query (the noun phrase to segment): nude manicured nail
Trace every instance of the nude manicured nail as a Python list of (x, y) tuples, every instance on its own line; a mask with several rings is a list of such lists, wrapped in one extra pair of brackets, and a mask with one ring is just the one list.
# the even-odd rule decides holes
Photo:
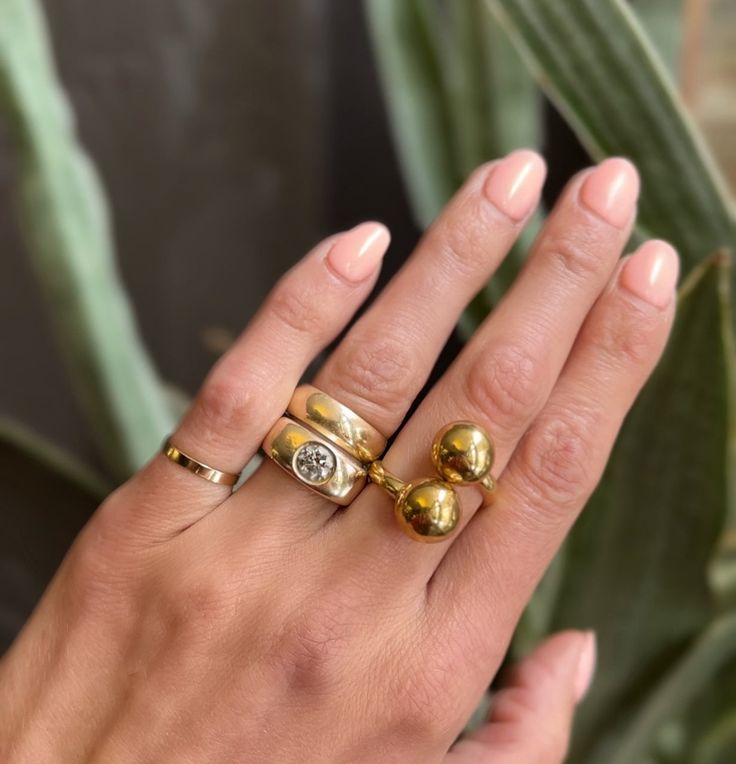
[(679, 272), (679, 259), (674, 248), (664, 241), (653, 240), (645, 243), (626, 261), (621, 272), (620, 283), (630, 292), (654, 306), (662, 308), (667, 306), (673, 298)]
[(390, 242), (390, 233), (384, 225), (372, 222), (360, 224), (354, 228), (342, 234), (330, 250), (327, 256), (328, 263), (337, 273), (348, 281), (357, 283), (364, 280), (374, 272), (385, 254)]
[(574, 686), (574, 692), (576, 704), (584, 698), (588, 691), (592, 682), (595, 670), (597, 655), (596, 637), (594, 632), (590, 631), (585, 633), (585, 640), (578, 657)]
[(632, 163), (623, 158), (611, 158), (600, 163), (585, 179), (580, 192), (580, 197), (583, 204), (608, 223), (622, 229), (629, 221), (633, 213), (639, 191), (639, 181), (638, 174)]
[(545, 163), (539, 155), (530, 150), (519, 150), (511, 153), (493, 168), (485, 184), (484, 192), (489, 201), (502, 212), (514, 221), (520, 221), (528, 215), (538, 200), (546, 173)]

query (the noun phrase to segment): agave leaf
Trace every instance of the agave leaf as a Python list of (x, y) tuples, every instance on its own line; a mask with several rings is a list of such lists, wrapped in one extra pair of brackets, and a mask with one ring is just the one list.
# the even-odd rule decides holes
[[(736, 750), (736, 712), (732, 707), (720, 718), (715, 723), (694, 751), (689, 761), (698, 764), (733, 764), (734, 754)], [(736, 671), (736, 665), (731, 669)], [(736, 699), (731, 699), (733, 703)]]
[(662, 63), (624, 0), (488, 0), (490, 8), (507, 29), (542, 87), (563, 114), (593, 157), (621, 154), (633, 159), (641, 173), (643, 191), (638, 209), (641, 230), (671, 241), (679, 249), (686, 271), (714, 251), (734, 245), (734, 216), (722, 181), (703, 142), (679, 102)]
[(538, 147), (541, 143), (542, 112), (540, 92), (524, 66), (506, 33), (488, 13), (483, 0), (462, 0), (441, 3), (447, 12), (450, 32), (437, 41), (443, 53), (442, 71), (448, 96), (457, 167), (464, 178), (476, 167), (482, 163), (521, 147)]
[(646, 32), (647, 36), (654, 46), (673, 80), (677, 79), (679, 73), (682, 42), (683, 8), (685, 0), (637, 0), (631, 6)]
[[(625, 734), (651, 683), (669, 669), (714, 616), (715, 606), (706, 571), (724, 522), (726, 503), (725, 455), (727, 432), (724, 352), (719, 329), (720, 319), (718, 258), (712, 258), (695, 271), (683, 288), (676, 325), (664, 358), (623, 427), (606, 474), (567, 543), (567, 566), (552, 627), (579, 626), (597, 630), (601, 659), (592, 691), (581, 709), (571, 762), (609, 763), (619, 736)], [(680, 688), (684, 697), (689, 688)]]
[(376, 59), (405, 181), (417, 220), (421, 227), (427, 227), (455, 190), (459, 182), (453, 158), (450, 119), (446, 106), (441, 71), (433, 36), (422, 0), (367, 0), (364, 5)]
[(154, 452), (165, 433), (172, 428), (173, 418), (167, 406), (165, 394), (139, 336), (130, 305), (116, 269), (108, 210), (100, 181), (92, 164), (77, 140), (71, 112), (52, 62), (47, 32), (37, 0), (1, 0), (0, 5), (0, 115), (7, 118), (18, 154), (18, 203), (31, 262), (49, 304), (57, 337), (87, 416), (113, 472), (119, 479), (127, 476)]
[[(686, 712), (678, 720), (681, 739), (681, 747), (677, 754), (665, 760), (674, 764), (731, 764), (736, 745), (736, 639), (732, 640), (730, 661), (719, 664), (717, 680), (703, 683), (698, 676), (695, 680), (702, 689), (690, 702)], [(731, 619), (736, 615), (736, 611), (731, 611)], [(730, 759), (725, 755), (730, 751)]]
[(605, 760), (610, 764), (629, 764), (641, 760), (650, 747), (658, 729), (676, 714), (685, 710), (689, 702), (709, 684), (713, 682), (718, 675), (736, 656), (736, 612), (716, 619), (656, 686), (625, 734)]
[(719, 258), (720, 266), (719, 294), (721, 311), (721, 333), (724, 351), (727, 392), (729, 401), (727, 411), (728, 433), (726, 451), (727, 498), (726, 505), (726, 520), (710, 570), (712, 585), (725, 606), (736, 607), (736, 328), (736, 316), (734, 316), (733, 263), (733, 257), (724, 251)]

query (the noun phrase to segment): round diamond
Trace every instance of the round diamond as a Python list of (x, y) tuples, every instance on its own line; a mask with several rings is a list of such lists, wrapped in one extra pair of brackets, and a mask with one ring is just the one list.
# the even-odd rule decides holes
[(324, 483), (332, 477), (336, 467), (336, 461), (334, 453), (328, 448), (319, 442), (310, 441), (300, 446), (294, 454), (293, 465), (296, 472), (305, 482), (316, 485)]

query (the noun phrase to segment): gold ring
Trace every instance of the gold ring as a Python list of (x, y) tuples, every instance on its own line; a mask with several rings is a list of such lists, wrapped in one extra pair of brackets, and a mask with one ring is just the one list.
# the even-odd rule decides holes
[(496, 490), (496, 482), (491, 473), (494, 457), (493, 443), (483, 429), (471, 422), (460, 421), (448, 424), (437, 433), (432, 443), (431, 454), (433, 464), (440, 478), (428, 477), (405, 482), (386, 470), (381, 461), (374, 461), (369, 468), (369, 479), (388, 492), (394, 498), (394, 514), (399, 525), (410, 538), (423, 542), (436, 542), (448, 539), (456, 529), (461, 519), (461, 507), (455, 489), (456, 485), (480, 484), (490, 493)]
[(365, 466), (355, 457), (339, 448), (334, 443), (311, 430), (303, 424), (287, 417), (281, 417), (273, 427), (264, 440), (262, 446), (264, 452), (283, 469), (288, 472), (308, 488), (340, 505), (349, 505), (365, 485), (367, 474)]
[(378, 430), (341, 403), (312, 385), (302, 385), (296, 388), (287, 409), (287, 413), (365, 464), (379, 458), (386, 447), (386, 439)]
[(224, 472), (196, 460), (189, 455), (183, 452), (171, 443), (170, 439), (167, 439), (162, 448), (163, 454), (174, 463), (183, 467), (199, 477), (213, 483), (229, 486), (235, 485), (240, 478), (240, 474)]

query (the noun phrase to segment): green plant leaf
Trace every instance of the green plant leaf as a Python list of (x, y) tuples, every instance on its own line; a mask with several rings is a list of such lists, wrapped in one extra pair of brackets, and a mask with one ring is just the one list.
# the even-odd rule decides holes
[(734, 300), (733, 257), (724, 251), (719, 258), (720, 266), (719, 293), (721, 312), (721, 333), (724, 349), (727, 394), (728, 400), (727, 419), (726, 471), (727, 479), (726, 512), (726, 520), (716, 552), (710, 567), (711, 581), (724, 606), (736, 607), (736, 327), (736, 318), (734, 314)]
[(556, 105), (593, 157), (599, 159), (616, 153), (630, 157), (636, 164), (643, 178), (638, 220), (644, 233), (666, 238), (679, 249), (686, 272), (708, 255), (724, 247), (732, 249), (736, 238), (733, 215), (721, 180), (703, 143), (680, 104), (664, 67), (625, 1), (615, 0), (488, 0), (490, 8), (509, 32), (543, 89)]
[[(736, 749), (736, 713), (732, 706), (713, 726), (694, 751), (690, 761), (699, 764), (733, 764), (734, 756)], [(736, 670), (735, 665), (732, 669)]]
[[(731, 647), (731, 659), (719, 665), (716, 679), (708, 682), (702, 682), (699, 676), (694, 680), (701, 688), (699, 693), (691, 698), (688, 708), (675, 723), (679, 730), (680, 746), (677, 754), (664, 760), (669, 764), (732, 764), (736, 743), (734, 722), (736, 721), (736, 640)], [(717, 659), (726, 658), (727, 654), (721, 654)], [(736, 611), (731, 611), (731, 619), (736, 615)], [(657, 753), (660, 754), (661, 746), (657, 746)], [(716, 647), (716, 651), (720, 653), (722, 648)], [(710, 666), (710, 657), (706, 657), (706, 660)], [(725, 755), (730, 751), (730, 758)]]
[(483, 0), (446, 1), (438, 4), (448, 17), (445, 22), (446, 34), (439, 37), (437, 45), (442, 53), (441, 60), (454, 146), (455, 163), (461, 177), (465, 177), (476, 167), (492, 158), (503, 156), (516, 148), (541, 146), (541, 98), (538, 88), (524, 66), (506, 33), (488, 13)]
[(454, 192), (459, 183), (452, 151), (453, 139), (434, 34), (428, 19), (426, 0), (366, 0), (364, 5), (376, 59), (404, 177), (417, 220), (421, 227), (427, 227)]
[[(626, 735), (652, 683), (666, 674), (715, 615), (715, 601), (709, 586), (707, 568), (723, 526), (726, 507), (726, 384), (724, 352), (720, 334), (719, 257), (713, 257), (698, 267), (683, 286), (675, 328), (665, 356), (624, 425), (605, 476), (567, 542), (567, 564), (552, 627), (556, 629), (572, 626), (596, 629), (601, 658), (592, 691), (579, 712), (571, 762), (609, 763), (622, 736)], [(677, 702), (684, 701), (688, 687), (683, 687)]]
[(654, 689), (642, 707), (622, 740), (618, 741), (615, 749), (606, 760), (610, 764), (630, 764), (639, 760), (646, 754), (662, 724), (686, 709), (690, 700), (716, 679), (718, 674), (736, 655), (736, 612), (720, 618), (710, 625), (702, 635), (664, 677)]
[(685, 0), (635, 0), (631, 6), (670, 74), (674, 81), (679, 75), (682, 42), (683, 8)]
[(30, 259), (47, 300), (59, 342), (89, 422), (115, 476), (122, 479), (148, 459), (174, 424), (163, 390), (138, 333), (130, 305), (116, 269), (108, 211), (102, 187), (93, 166), (77, 140), (70, 108), (54, 68), (42, 13), (37, 0), (1, 0), (0, 5), (0, 114), (8, 120), (18, 154), (18, 202)]

